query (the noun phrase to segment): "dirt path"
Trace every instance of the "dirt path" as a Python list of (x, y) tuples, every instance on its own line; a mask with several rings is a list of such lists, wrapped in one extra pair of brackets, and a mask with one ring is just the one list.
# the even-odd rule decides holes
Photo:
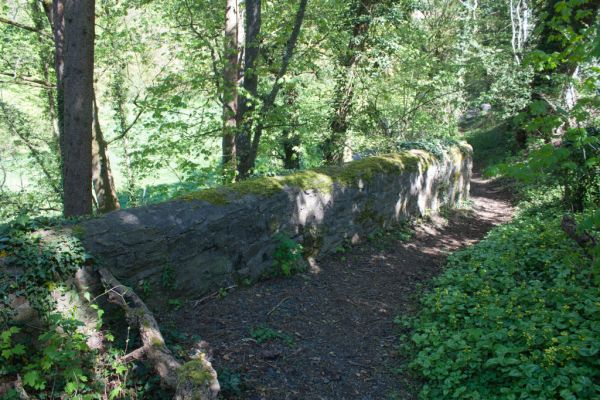
[[(240, 378), (242, 393), (231, 391), (222, 397), (229, 399), (302, 399), (361, 400), (410, 399), (412, 390), (392, 369), (399, 364), (400, 356), (397, 351), (397, 331), (393, 322), (394, 317), (414, 311), (418, 287), (439, 273), (448, 253), (479, 241), (494, 225), (509, 221), (512, 214), (509, 193), (499, 185), (476, 177), (472, 180), (471, 191), (473, 204), (471, 211), (457, 211), (448, 216), (445, 224), (433, 223), (417, 227), (416, 237), (405, 243), (393, 238), (385, 238), (363, 244), (344, 253), (327, 257), (319, 261), (320, 272), (262, 282), (251, 287), (235, 290), (226, 296), (195, 305), (189, 304), (170, 316), (169, 322), (188, 337), (201, 336), (213, 350), (213, 363), (217, 369), (228, 369), (220, 378), (226, 386), (236, 387)], [(271, 335), (280, 335), (277, 339), (262, 341)]]

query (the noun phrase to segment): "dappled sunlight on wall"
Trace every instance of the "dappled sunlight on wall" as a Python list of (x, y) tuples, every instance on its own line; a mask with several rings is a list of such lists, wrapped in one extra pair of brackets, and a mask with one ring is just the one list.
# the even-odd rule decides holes
[[(302, 244), (304, 256), (315, 266), (319, 256), (351, 243), (357, 243), (375, 231), (391, 227), (403, 221), (435, 212), (440, 206), (451, 206), (468, 195), (471, 172), (471, 149), (466, 145), (448, 149), (440, 159), (419, 149), (354, 161), (343, 166), (304, 171), (284, 177), (265, 177), (197, 192), (174, 201), (114, 212), (81, 224), (83, 241), (88, 250), (117, 276), (133, 284), (153, 287), (156, 292), (170, 291), (169, 296), (175, 296), (184, 292), (189, 296), (200, 295), (216, 288), (259, 278), (274, 265), (274, 253), (282, 236)], [(165, 275), (170, 279), (169, 285), (164, 285)]]

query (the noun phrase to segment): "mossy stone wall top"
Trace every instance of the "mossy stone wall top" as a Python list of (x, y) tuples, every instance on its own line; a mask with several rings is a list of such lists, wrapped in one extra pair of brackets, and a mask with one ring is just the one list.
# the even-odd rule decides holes
[(421, 150), (414, 150), (405, 152), (376, 156), (351, 162), (341, 166), (331, 166), (297, 172), (289, 175), (269, 177), (259, 177), (214, 188), (201, 190), (181, 196), (180, 199), (187, 200), (203, 200), (216, 205), (224, 205), (235, 199), (239, 199), (245, 195), (270, 196), (282, 191), (286, 187), (294, 187), (305, 190), (313, 189), (325, 193), (330, 193), (335, 185), (346, 187), (356, 186), (381, 174), (400, 174), (404, 172), (416, 171), (420, 168), (425, 168), (434, 162), (434, 156)]

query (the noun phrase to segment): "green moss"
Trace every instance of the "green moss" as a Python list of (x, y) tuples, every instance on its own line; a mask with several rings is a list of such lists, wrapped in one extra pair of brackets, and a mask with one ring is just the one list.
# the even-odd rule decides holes
[(278, 230), (280, 225), (279, 221), (275, 218), (271, 218), (268, 223), (268, 229), (270, 233), (276, 233)]
[[(313, 189), (323, 193), (331, 193), (335, 183), (343, 187), (351, 187), (368, 182), (378, 175), (393, 174), (399, 174), (405, 172), (414, 172), (426, 169), (437, 160), (432, 154), (418, 150), (377, 156), (351, 162), (341, 166), (324, 167), (312, 170), (308, 170), (285, 176), (265, 177), (259, 177), (215, 188), (198, 191), (181, 196), (181, 200), (203, 200), (215, 205), (226, 205), (231, 201), (249, 195), (268, 197), (279, 193), (286, 187), (296, 187), (304, 190)], [(458, 153), (462, 151), (456, 148)]]
[(294, 187), (299, 187), (303, 189), (308, 189), (312, 188), (320, 191), (327, 192), (331, 190), (333, 184), (333, 180), (325, 174), (312, 170), (308, 170), (287, 176), (265, 177), (258, 177), (219, 187), (197, 191), (181, 196), (180, 199), (185, 200), (203, 200), (215, 205), (224, 205), (229, 204), (232, 200), (243, 197), (247, 195), (254, 195), (264, 197), (268, 197), (281, 192), (285, 186)]
[(75, 237), (79, 239), (83, 238), (85, 231), (84, 227), (81, 225), (73, 225), (71, 229), (71, 234)]
[(314, 189), (324, 193), (327, 193), (331, 191), (333, 187), (334, 179), (327, 171), (315, 170), (307, 170), (291, 175), (283, 177), (282, 182), (291, 187), (298, 187), (302, 189)]
[(211, 188), (189, 193), (180, 197), (180, 199), (185, 200), (202, 200), (210, 203), (216, 205), (225, 205), (229, 203), (228, 194), (229, 194), (228, 190), (224, 187), (218, 187), (216, 188)]
[(314, 189), (323, 192), (330, 192), (332, 188), (334, 180), (326, 171), (316, 170), (306, 170), (291, 175), (270, 177), (260, 177), (239, 182), (228, 186), (229, 189), (241, 197), (250, 194), (266, 197), (276, 194), (282, 191), (286, 186), (304, 189)]
[(140, 323), (142, 327), (147, 328), (151, 327), (150, 326), (149, 322), (147, 321), (148, 320), (142, 319)]
[(346, 186), (353, 186), (359, 184), (360, 181), (367, 182), (374, 178), (376, 175), (389, 174), (398, 174), (404, 172), (414, 172), (418, 170), (420, 164), (427, 164), (430, 160), (428, 153), (414, 151), (378, 156), (352, 162), (342, 166), (328, 168), (330, 175), (334, 181)]
[(466, 149), (464, 150), (460, 147), (453, 147), (448, 151), (449, 157), (450, 155), (451, 160), (457, 163), (461, 163), (466, 155), (468, 155), (468, 153)]
[(211, 381), (212, 379), (212, 375), (209, 371), (205, 369), (203, 363), (198, 360), (189, 361), (182, 365), (178, 372), (179, 377), (180, 381), (186, 382), (190, 382), (196, 386), (201, 386)]
[(324, 234), (323, 230), (327, 227), (320, 229), (315, 226), (306, 226), (303, 234), (304, 238), (303, 243), (303, 255), (305, 259), (309, 257), (316, 257), (319, 253), (323, 245), (324, 239)]
[(355, 219), (359, 224), (365, 226), (374, 223), (382, 227), (384, 223), (384, 218), (375, 211), (374, 207), (373, 200), (370, 199), (365, 205), (362, 210), (358, 213)]
[(456, 147), (452, 147), (451, 150), (455, 149), (455, 148), (460, 151), (463, 155), (468, 156), (472, 156), (473, 154), (473, 148), (468, 142), (464, 141), (460, 141), (457, 145)]
[(268, 197), (280, 192), (283, 189), (284, 185), (281, 181), (281, 177), (257, 177), (232, 184), (228, 186), (228, 189), (237, 195), (237, 197), (242, 197), (250, 194), (264, 197)]

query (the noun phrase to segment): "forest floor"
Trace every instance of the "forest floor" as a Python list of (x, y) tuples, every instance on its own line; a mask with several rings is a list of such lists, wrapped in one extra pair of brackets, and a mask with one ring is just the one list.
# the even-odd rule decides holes
[(394, 317), (414, 314), (418, 307), (418, 295), (443, 268), (448, 254), (481, 240), (493, 226), (510, 221), (513, 213), (510, 191), (499, 183), (474, 176), (471, 185), (471, 207), (466, 210), (453, 210), (443, 217), (415, 226), (415, 236), (406, 242), (394, 234), (370, 241), (345, 251), (318, 260), (318, 270), (285, 278), (267, 280), (200, 303), (188, 303), (162, 319), (184, 336), (199, 338), (209, 343), (215, 368), (221, 371), (220, 379), (225, 389), (223, 399), (304, 399), (358, 400), (413, 399), (418, 385), (397, 368), (404, 360), (398, 349), (399, 329), (394, 322)]

